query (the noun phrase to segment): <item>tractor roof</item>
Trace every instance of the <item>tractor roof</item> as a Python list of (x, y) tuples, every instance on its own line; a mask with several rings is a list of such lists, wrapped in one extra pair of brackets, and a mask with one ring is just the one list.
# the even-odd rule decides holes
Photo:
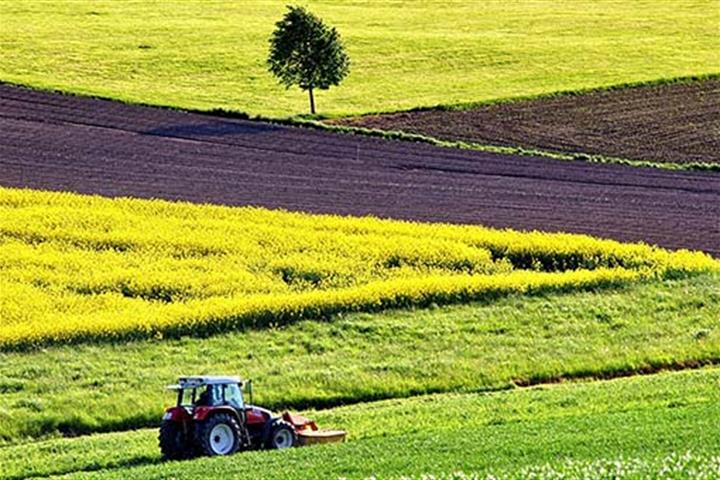
[(198, 388), (206, 385), (229, 384), (237, 384), (242, 385), (242, 381), (239, 377), (227, 376), (190, 376), (186, 377), (180, 377), (177, 385), (171, 385), (167, 388), (171, 389)]

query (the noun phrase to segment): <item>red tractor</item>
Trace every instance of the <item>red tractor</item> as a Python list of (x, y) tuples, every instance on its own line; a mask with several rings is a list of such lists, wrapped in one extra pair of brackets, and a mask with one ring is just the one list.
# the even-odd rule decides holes
[[(342, 441), (346, 435), (344, 431), (319, 430), (313, 421), (287, 412), (280, 416), (273, 416), (270, 410), (244, 403), (243, 382), (235, 377), (197, 376), (193, 377), (181, 377), (176, 385), (167, 387), (177, 392), (177, 405), (166, 409), (160, 429), (159, 442), (162, 455), (167, 459), (184, 459), (200, 454), (212, 456), (232, 454), (240, 450), (251, 449), (281, 449), (301, 445)], [(249, 394), (252, 399), (252, 382), (247, 382)]]

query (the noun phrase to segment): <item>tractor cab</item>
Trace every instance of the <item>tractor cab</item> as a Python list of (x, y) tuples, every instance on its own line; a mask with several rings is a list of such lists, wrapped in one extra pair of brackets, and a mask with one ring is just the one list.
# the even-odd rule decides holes
[[(237, 377), (180, 377), (178, 384), (167, 387), (177, 392), (177, 406), (190, 411), (197, 407), (210, 407), (226, 405), (243, 411), (245, 407), (242, 388), (244, 383)], [(246, 384), (251, 388), (251, 381)]]

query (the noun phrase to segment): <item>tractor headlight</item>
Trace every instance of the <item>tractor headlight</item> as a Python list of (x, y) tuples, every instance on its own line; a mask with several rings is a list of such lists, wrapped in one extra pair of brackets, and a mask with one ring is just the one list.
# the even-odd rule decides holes
[(172, 418), (172, 412), (166, 412), (163, 416), (163, 420), (171, 420)]

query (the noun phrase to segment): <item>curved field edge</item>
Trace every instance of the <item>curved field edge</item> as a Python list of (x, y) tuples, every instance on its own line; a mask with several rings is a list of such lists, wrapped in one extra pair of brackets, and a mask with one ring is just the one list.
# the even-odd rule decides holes
[(502, 104), (522, 103), (529, 101), (550, 99), (560, 97), (572, 97), (604, 92), (609, 92), (642, 87), (687, 84), (703, 81), (720, 79), (720, 72), (711, 72), (713, 73), (698, 74), (670, 77), (663, 77), (647, 80), (619, 83), (600, 86), (556, 91), (531, 95), (523, 95), (486, 100), (465, 102), (452, 104), (438, 104), (430, 106), (420, 106), (400, 111), (376, 111), (352, 117), (344, 117), (343, 119), (361, 118), (362, 116), (431, 111), (444, 111), (469, 110), (481, 107)]
[[(359, 113), (378, 109), (401, 110), (421, 105), (498, 98), (717, 71), (716, 38), (717, 11), (712, 1), (647, 3), (595, 2), (584, 0), (558, 11), (550, 1), (494, 2), (483, 4), (456, 2), (449, 7), (446, 2), (353, 4), (331, 1), (311, 1), (308, 7), (340, 30), (354, 64), (347, 82), (318, 96), (320, 109), (333, 115)], [(279, 4), (255, 4), (252, 9), (211, 3), (200, 6), (185, 2), (146, 5), (97, 2), (89, 6), (67, 1), (37, 4), (13, 1), (2, 2), (4, 25), (0, 38), (8, 53), (0, 71), (0, 78), (16, 82), (158, 104), (170, 104), (193, 108), (236, 108), (277, 117), (307, 110), (307, 97), (295, 89), (286, 92), (266, 71), (267, 40), (284, 7)], [(208, 44), (203, 32), (213, 31), (213, 42)], [(644, 28), (639, 35), (637, 25), (640, 21)]]
[(534, 294), (611, 287), (649, 279), (673, 278), (720, 270), (720, 263), (701, 252), (671, 251), (639, 244), (626, 244), (579, 235), (494, 230), (475, 226), (456, 226), (272, 211), (258, 208), (236, 208), (152, 200), (119, 199), (14, 189), (0, 189), (0, 267), (2, 271), (0, 346), (4, 349), (24, 349), (57, 343), (216, 334), (225, 331), (285, 324), (307, 318), (324, 318), (341, 313), (488, 300), (512, 294)]
[(419, 310), (403, 310), (334, 316), (326, 321), (307, 320), (280, 327), (196, 338), (133, 341), (126, 343), (53, 347), (33, 352), (0, 354), (0, 439), (6, 443), (52, 435), (76, 435), (157, 425), (164, 406), (173, 400), (161, 388), (183, 374), (238, 374), (255, 380), (255, 402), (276, 410), (318, 408), (437, 392), (501, 390), (514, 387), (577, 378), (606, 378), (717, 363), (720, 358), (720, 277), (716, 274), (674, 280), (654, 281), (616, 289), (535, 296), (516, 295), (490, 302)]
[[(391, 130), (343, 125), (337, 125), (316, 121), (304, 121), (298, 120), (287, 122), (275, 122), (295, 125), (346, 134), (354, 134), (393, 140), (423, 143), (440, 147), (512, 155), (516, 155), (547, 158), (565, 161), (583, 161), (591, 163), (624, 165), (641, 168), (654, 168), (675, 171), (701, 171), (716, 172), (720, 171), (720, 164), (711, 162), (662, 162), (632, 159), (580, 152), (564, 152), (519, 146), (510, 146), (494, 145), (463, 141), (456, 141), (440, 139), (432, 136), (410, 133), (398, 130)], [(210, 112), (216, 114), (235, 116), (230, 113), (224, 112)]]
[(166, 478), (173, 475), (186, 476), (217, 471), (235, 478), (368, 478), (393, 478), (430, 474), (453, 479), (452, 472), (463, 471), (484, 478), (490, 473), (500, 478), (523, 478), (527, 473), (561, 471), (576, 479), (577, 472), (591, 472), (604, 465), (618, 468), (609, 459), (617, 460), (626, 475), (636, 469), (651, 472), (668, 465), (689, 478), (702, 467), (713, 473), (719, 464), (712, 456), (720, 444), (720, 435), (713, 426), (720, 418), (717, 368), (604, 381), (600, 382), (573, 383), (483, 394), (443, 394), (374, 402), (325, 410), (303, 412), (327, 426), (346, 429), (349, 433), (347, 443), (277, 452), (248, 452), (225, 458), (205, 458), (182, 462), (160, 462), (155, 429), (32, 442), (0, 449), (0, 463), (4, 464), (3, 479), (76, 473), (70, 478)]
[[(598, 93), (615, 92), (622, 95), (657, 86), (696, 87), (704, 82), (720, 79), (720, 74), (705, 75), (617, 85), (609, 87), (556, 93), (552, 94), (455, 105), (441, 105), (433, 107), (412, 109), (402, 112), (385, 112), (331, 120), (327, 123), (305, 122), (306, 126), (326, 129), (342, 133), (353, 133), (375, 137), (424, 143), (442, 147), (517, 155), (537, 156), (562, 160), (580, 160), (595, 163), (606, 163), (671, 170), (720, 171), (720, 165), (715, 161), (674, 161), (603, 154), (597, 145), (594, 153), (583, 152), (581, 147), (556, 149), (541, 145), (544, 133), (526, 132), (526, 138), (518, 140), (518, 135), (508, 138), (497, 138), (498, 145), (492, 145), (492, 140), (474, 141), (470, 138), (461, 138), (450, 129), (433, 132), (432, 119), (425, 115), (434, 113), (440, 115), (444, 112), (460, 112), (492, 106), (518, 104), (519, 109), (565, 97), (577, 97), (575, 101), (583, 101), (583, 97), (593, 98)], [(396, 119), (397, 114), (421, 114), (424, 120), (414, 121), (410, 118)], [(461, 122), (466, 119), (441, 118), (437, 116), (433, 122)], [(567, 116), (575, 109), (591, 107), (585, 106), (554, 105), (567, 109)], [(504, 112), (497, 112), (493, 115), (521, 116), (519, 110)], [(709, 93), (692, 92), (694, 96), (705, 96), (709, 98)], [(465, 131), (464, 137), (472, 136), (471, 131)], [(482, 136), (492, 136), (491, 132), (483, 132)], [(623, 105), (617, 100), (616, 109)], [(525, 127), (534, 124), (531, 119)], [(498, 124), (497, 128), (502, 131), (503, 125)], [(703, 139), (692, 139), (699, 143)], [(527, 143), (521, 146), (523, 140)]]
[[(483, 152), (546, 158), (567, 161), (583, 161), (602, 164), (615, 164), (643, 168), (654, 168), (675, 171), (701, 171), (716, 172), (720, 171), (720, 164), (711, 162), (664, 162), (626, 158), (579, 151), (574, 152), (519, 146), (496, 145), (474, 142), (444, 139), (428, 135), (395, 130), (372, 128), (335, 123), (335, 121), (362, 117), (328, 117), (304, 115), (285, 118), (248, 114), (239, 110), (223, 108), (196, 109), (129, 101), (124, 101), (111, 97), (83, 94), (49, 88), (44, 88), (0, 80), (4, 84), (59, 94), (123, 102), (127, 104), (204, 114), (215, 117), (232, 118), (321, 130), (342, 134), (359, 135), (390, 140), (423, 143), (439, 147)], [(599, 92), (646, 86), (682, 84), (701, 80), (720, 79), (720, 72), (711, 74), (659, 79), (548, 93), (450, 105), (441, 105), (412, 108), (408, 110), (369, 112), (361, 115), (376, 115), (437, 110), (441, 111), (464, 110), (491, 105), (546, 99), (565, 96), (576, 96)]]

